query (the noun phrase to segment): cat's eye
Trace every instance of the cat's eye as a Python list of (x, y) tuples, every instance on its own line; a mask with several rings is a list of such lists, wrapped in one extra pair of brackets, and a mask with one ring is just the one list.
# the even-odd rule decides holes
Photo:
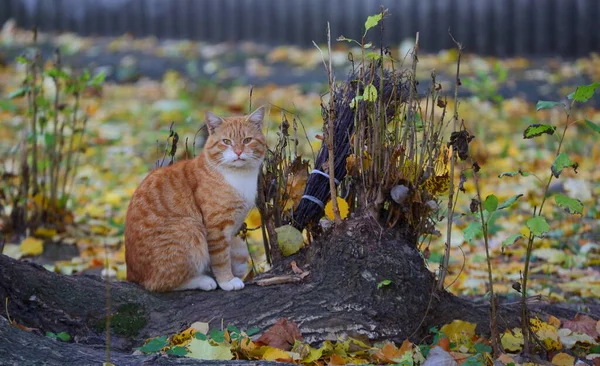
[(251, 142), (252, 138), (248, 137), (244, 139), (243, 142), (245, 144), (247, 144)]
[(232, 145), (232, 141), (228, 139), (223, 139), (222, 142), (227, 145)]

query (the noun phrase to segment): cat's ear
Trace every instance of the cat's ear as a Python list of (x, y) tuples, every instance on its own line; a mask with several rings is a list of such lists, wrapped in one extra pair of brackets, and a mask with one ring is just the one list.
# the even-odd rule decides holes
[(208, 110), (205, 114), (205, 121), (208, 128), (209, 134), (213, 134), (216, 128), (217, 128), (223, 123), (223, 119), (220, 117), (209, 111)]
[(258, 108), (248, 116), (247, 121), (254, 125), (258, 130), (262, 130), (264, 117), (265, 115), (265, 108), (266, 107), (262, 106)]

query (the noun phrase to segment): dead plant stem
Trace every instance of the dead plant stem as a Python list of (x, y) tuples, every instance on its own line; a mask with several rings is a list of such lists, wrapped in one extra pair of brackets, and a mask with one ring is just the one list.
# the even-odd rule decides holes
[[(450, 146), (450, 151), (451, 155), (450, 160), (450, 171), (449, 188), (448, 203), (447, 226), (445, 249), (443, 263), (440, 267), (440, 272), (439, 276), (438, 289), (441, 292), (444, 288), (444, 283), (449, 264), (451, 245), (451, 239), (454, 211), (455, 204), (454, 206), (453, 200), (455, 192), (454, 181), (456, 158), (456, 153), (453, 148), (453, 146)], [(460, 65), (462, 50), (462, 45), (454, 40), (457, 47), (457, 63), (455, 83), (453, 114), (453, 132), (456, 132), (458, 128), (458, 89), (460, 85)]]

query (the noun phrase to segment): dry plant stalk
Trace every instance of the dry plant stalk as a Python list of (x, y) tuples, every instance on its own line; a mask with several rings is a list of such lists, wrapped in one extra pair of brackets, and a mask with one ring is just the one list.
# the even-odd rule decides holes
[[(444, 291), (444, 283), (449, 264), (451, 245), (451, 238), (455, 204), (455, 196), (454, 178), (456, 159), (456, 153), (451, 144), (450, 147), (450, 174), (448, 200), (447, 228), (446, 239), (443, 263), (440, 267), (440, 270), (438, 284), (438, 291)], [(459, 123), (458, 108), (458, 89), (461, 84), (460, 79), (460, 64), (462, 52), (462, 45), (458, 42), (454, 40), (457, 47), (457, 62), (454, 94), (453, 119), (453, 127), (452, 132), (457, 132)]]
[(324, 128), (325, 135), (328, 152), (328, 165), (329, 183), (331, 199), (335, 222), (338, 225), (342, 223), (339, 207), (337, 200), (337, 191), (335, 183), (335, 173), (334, 142), (334, 123), (335, 117), (334, 98), (334, 78), (332, 66), (332, 55), (331, 42), (330, 25), (328, 21), (327, 26), (327, 33), (329, 60), (328, 65), (326, 65), (328, 75), (329, 99), (329, 105), (327, 119), (327, 129)]

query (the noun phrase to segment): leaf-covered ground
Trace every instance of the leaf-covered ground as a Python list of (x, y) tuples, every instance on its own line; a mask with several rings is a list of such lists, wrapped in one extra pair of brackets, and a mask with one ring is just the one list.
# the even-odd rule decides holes
[[(321, 143), (315, 136), (321, 133), (320, 103), (326, 80), (319, 51), (285, 47), (270, 48), (252, 44), (234, 45), (210, 45), (191, 42), (158, 42), (153, 39), (135, 40), (125, 37), (114, 39), (87, 39), (66, 35), (55, 37), (41, 35), (41, 44), (60, 46), (67, 64), (92, 67), (107, 72), (108, 80), (101, 96), (89, 95), (82, 104), (89, 115), (88, 134), (70, 204), (74, 217), (66, 232), (58, 233), (50, 229), (33, 232), (21, 243), (8, 242), (3, 253), (16, 258), (31, 257), (51, 270), (68, 274), (80, 272), (103, 272), (107, 260), (110, 274), (125, 279), (123, 238), (124, 218), (129, 199), (138, 184), (163, 154), (171, 121), (183, 142), (187, 136), (190, 150), (206, 109), (225, 115), (243, 113), (248, 109), (250, 83), (257, 85), (252, 90), (252, 105), (270, 104), (268, 135), (273, 142), (283, 114), (293, 112), (301, 122), (299, 151), (310, 160)], [(469, 54), (462, 59), (461, 72), (463, 83), (459, 112), (470, 132), (476, 136), (472, 146), (482, 170), (482, 198), (494, 193), (501, 201), (523, 194), (517, 204), (505, 212), (490, 226), (495, 288), (499, 294), (518, 295), (512, 284), (519, 281), (525, 254), (525, 239), (508, 246), (502, 244), (511, 234), (526, 233), (525, 223), (542, 199), (543, 185), (551, 171), (557, 139), (553, 136), (523, 140), (523, 129), (534, 123), (547, 123), (561, 127), (566, 119), (559, 108), (536, 111), (535, 102), (539, 99), (563, 101), (578, 85), (600, 80), (600, 56), (594, 54), (582, 59), (567, 61), (556, 58), (534, 60), (484, 58)], [(551, 192), (567, 194), (582, 201), (583, 215), (569, 215), (551, 199), (544, 209), (552, 230), (542, 239), (536, 241), (531, 270), (530, 295), (540, 294), (544, 301), (570, 303), (585, 312), (587, 303), (598, 303), (600, 294), (600, 135), (581, 122), (568, 130), (563, 149), (579, 166), (576, 172), (567, 170), (551, 185)], [(0, 38), (0, 146), (2, 172), (14, 169), (14, 152), (24, 120), (26, 106), (23, 100), (7, 100), (6, 95), (20, 87), (25, 71), (13, 61), (31, 36), (6, 26)], [(466, 193), (459, 195), (456, 224), (452, 231), (452, 254), (447, 282), (448, 289), (458, 295), (485, 295), (487, 278), (484, 246), (479, 236), (467, 242), (464, 230), (472, 220), (459, 214), (469, 212), (469, 204), (476, 191), (470, 178), (465, 185)], [(430, 72), (435, 68), (446, 91), (450, 93), (457, 60), (455, 51), (443, 51), (437, 55), (420, 55), (419, 74), (422, 85), (427, 85)], [(367, 350), (361, 342), (343, 351), (355, 361), (358, 354), (369, 354), (368, 362), (402, 359), (410, 346)], [(443, 252), (444, 237), (423, 240), (422, 246), (432, 270), (436, 270)], [(584, 118), (600, 125), (600, 97), (595, 96), (588, 107), (576, 110), (574, 120)], [(467, 330), (463, 336), (467, 345), (454, 341), (444, 349), (466, 354), (479, 352), (474, 336)], [(339, 78), (347, 74), (349, 49), (340, 46), (333, 55)], [(272, 358), (298, 361), (317, 352), (336, 354), (333, 349), (307, 350)], [(541, 338), (566, 343), (558, 323)], [(263, 262), (259, 236), (251, 234), (256, 264)], [(396, 47), (391, 51), (399, 58), (407, 53), (404, 47)], [(502, 173), (520, 171), (531, 174), (499, 177)], [(446, 233), (445, 220), (437, 228), (442, 233)], [(242, 352), (264, 352), (268, 352), (257, 347)], [(257, 218), (254, 213), (249, 226), (255, 228)], [(411, 357), (422, 350), (410, 347)]]

